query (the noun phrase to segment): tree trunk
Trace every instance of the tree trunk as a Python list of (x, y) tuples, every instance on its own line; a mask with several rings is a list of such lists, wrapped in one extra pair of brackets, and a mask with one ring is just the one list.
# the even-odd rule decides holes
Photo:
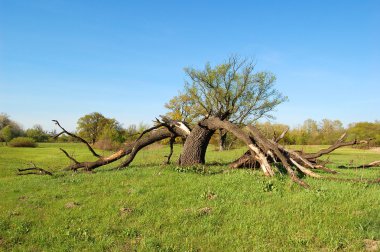
[(183, 151), (180, 157), (179, 164), (186, 166), (200, 164), (205, 164), (205, 156), (208, 145), (212, 135), (214, 134), (215, 130), (210, 130), (204, 127), (197, 125), (191, 132), (191, 133), (187, 138), (184, 145)]
[(219, 135), (219, 151), (224, 151), (226, 148), (227, 132), (226, 133), (223, 129), (219, 129), (218, 131)]

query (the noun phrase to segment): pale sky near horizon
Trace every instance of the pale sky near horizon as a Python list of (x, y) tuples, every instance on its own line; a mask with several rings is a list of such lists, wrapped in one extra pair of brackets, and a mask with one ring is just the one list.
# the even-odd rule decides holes
[(279, 106), (274, 113), (277, 122), (295, 126), (309, 118), (320, 120), (324, 118), (341, 120), (345, 125), (351, 122), (380, 120), (380, 1), (263, 1), (128, 1), (0, 0), (0, 111), (8, 114), (25, 128), (38, 124), (49, 130), (55, 128), (50, 119), (57, 119), (70, 130), (74, 130), (79, 117), (95, 111), (116, 119), (125, 126), (142, 122), (149, 123), (157, 116), (166, 112), (164, 104), (182, 89), (185, 78), (183, 67), (203, 68), (206, 62), (213, 64), (221, 63), (232, 54), (255, 58), (258, 70), (272, 71), (277, 77), (276, 88), (289, 97), (289, 101)]

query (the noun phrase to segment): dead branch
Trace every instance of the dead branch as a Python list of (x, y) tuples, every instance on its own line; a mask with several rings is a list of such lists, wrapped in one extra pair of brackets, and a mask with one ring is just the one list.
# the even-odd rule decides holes
[(380, 160), (376, 160), (378, 161), (374, 161), (367, 164), (364, 164), (356, 166), (339, 166), (339, 168), (354, 169), (362, 169), (374, 167), (380, 167)]
[(163, 122), (167, 124), (170, 128), (176, 127), (182, 131), (183, 131), (183, 135), (187, 136), (190, 135), (191, 131), (190, 127), (184, 122), (173, 120), (165, 116), (160, 115), (161, 118)]
[(274, 173), (266, 157), (262, 150), (256, 145), (252, 141), (250, 137), (241, 129), (236, 125), (228, 121), (223, 121), (216, 117), (210, 117), (205, 119), (199, 123), (201, 126), (206, 127), (213, 130), (216, 130), (221, 128), (226, 130), (233, 134), (247, 145), (251, 152), (251, 153), (257, 160), (260, 164), (260, 166), (266, 176), (273, 176)]
[(274, 142), (278, 143), (280, 140), (284, 138), (289, 129), (290, 128), (286, 128), (280, 135), (279, 137), (275, 138)]
[(170, 160), (172, 156), (173, 152), (173, 146), (175, 142), (175, 137), (171, 137), (169, 141), (170, 151), (169, 156), (168, 154), (166, 164), (170, 164)]
[[(304, 173), (308, 175), (313, 174), (311, 171), (295, 162), (296, 161), (287, 158), (279, 149), (277, 144), (270, 141), (265, 138), (256, 128), (251, 125), (248, 125), (247, 127), (257, 144), (258, 142), (262, 147), (260, 147), (264, 150), (269, 150), (273, 152), (275, 156), (279, 159), (281, 163), (285, 168), (293, 181), (306, 188), (310, 187), (304, 182), (299, 179), (294, 172), (290, 163), (295, 163), (297, 167), (298, 168)], [(274, 157), (272, 161), (275, 161)]]
[[(129, 165), (134, 159), (139, 150), (155, 142), (157, 142), (167, 138), (177, 137), (186, 137), (186, 132), (181, 124), (173, 123), (176, 121), (171, 121), (170, 125), (166, 122), (162, 122), (157, 119), (157, 125), (143, 131), (137, 139), (133, 143), (125, 145), (125, 146), (112, 154), (108, 156), (99, 156), (97, 160), (91, 161), (80, 162), (76, 160), (65, 151), (61, 150), (69, 159), (73, 161), (73, 164), (65, 168), (65, 170), (71, 170), (75, 171), (79, 169), (84, 169), (88, 171), (91, 171), (97, 168), (114, 162), (122, 158), (127, 156), (127, 158), (117, 169), (123, 168)], [(185, 128), (188, 130), (190, 128)], [(181, 127), (176, 126), (180, 125)]]
[[(29, 163), (34, 166), (29, 168), (18, 169), (18, 175), (32, 175), (30, 174), (37, 175), (47, 175), (51, 176), (54, 175), (50, 172), (44, 169), (38, 167), (32, 162)], [(26, 171), (30, 171), (32, 172), (22, 173)]]
[(323, 165), (318, 165), (318, 164), (314, 166), (316, 169), (319, 169), (332, 174), (337, 174), (338, 172), (332, 169), (328, 168)]
[(357, 144), (358, 142), (356, 139), (352, 141), (348, 142), (344, 142), (345, 137), (346, 139), (347, 133), (344, 133), (334, 144), (327, 148), (321, 150), (316, 153), (312, 153), (304, 154), (303, 157), (309, 160), (315, 159), (322, 156), (323, 155), (330, 153), (335, 150), (342, 147), (347, 146), (351, 146)]
[(68, 152), (61, 148), (60, 149), (66, 156), (67, 157), (71, 160), (76, 164), (79, 164), (79, 162), (71, 156), (68, 154)]
[(57, 120), (52, 120), (58, 127), (62, 129), (62, 132), (55, 136), (55, 138), (60, 135), (64, 133), (79, 140), (85, 144), (87, 144), (86, 145), (91, 153), (96, 157), (100, 158), (101, 156), (94, 151), (94, 150), (86, 140), (74, 134), (69, 132), (61, 126)]

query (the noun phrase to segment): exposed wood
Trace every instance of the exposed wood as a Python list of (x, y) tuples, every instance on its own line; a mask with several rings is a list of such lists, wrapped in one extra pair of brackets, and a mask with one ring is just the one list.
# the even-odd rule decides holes
[(317, 178), (321, 178), (321, 176), (315, 173), (299, 164), (294, 160), (291, 158), (290, 157), (290, 161), (299, 169), (305, 174), (311, 177)]
[(241, 168), (259, 168), (259, 163), (254, 158), (251, 154), (249, 150), (248, 150), (240, 157), (231, 163), (230, 163), (229, 167), (234, 169)]
[(233, 134), (245, 143), (251, 151), (252, 154), (259, 163), (261, 168), (266, 176), (273, 176), (274, 173), (264, 153), (256, 146), (245, 132), (236, 125), (228, 121), (223, 121), (216, 117), (210, 117), (200, 122), (200, 125), (206, 127), (210, 129), (216, 130), (220, 128), (224, 129)]
[[(251, 133), (255, 141), (259, 143), (263, 146), (266, 146), (261, 148), (263, 148), (271, 150), (281, 162), (281, 163), (285, 168), (293, 181), (306, 188), (310, 187), (304, 181), (300, 180), (294, 172), (289, 162), (288, 161), (287, 157), (284, 156), (278, 148), (278, 145), (269, 141), (260, 133), (258, 129), (257, 129), (251, 125), (248, 125), (247, 127)], [(302, 171), (304, 170), (299, 169)]]
[(186, 136), (190, 135), (191, 131), (190, 127), (183, 122), (179, 121), (173, 120), (165, 116), (161, 116), (163, 115), (160, 116), (163, 122), (171, 128), (176, 127), (183, 132), (182, 136)]
[(278, 137), (273, 140), (277, 143), (282, 139), (284, 138), (289, 129), (288, 127), (287, 129), (282, 132), (279, 137)]

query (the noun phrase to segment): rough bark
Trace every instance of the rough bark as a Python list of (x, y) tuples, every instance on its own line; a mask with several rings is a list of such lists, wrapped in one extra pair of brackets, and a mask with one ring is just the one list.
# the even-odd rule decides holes
[(199, 125), (197, 125), (191, 131), (190, 135), (188, 135), (184, 145), (182, 153), (179, 160), (179, 164), (185, 166), (195, 165), (200, 164), (205, 164), (205, 156), (208, 145), (211, 138), (215, 131)]
[(231, 133), (241, 140), (247, 145), (251, 152), (251, 153), (260, 164), (260, 166), (266, 176), (273, 176), (274, 173), (266, 158), (264, 153), (255, 145), (247, 134), (241, 129), (236, 125), (228, 121), (223, 121), (216, 117), (211, 117), (204, 120), (199, 123), (200, 125), (208, 128), (209, 129), (217, 130), (217, 129), (221, 128)]

